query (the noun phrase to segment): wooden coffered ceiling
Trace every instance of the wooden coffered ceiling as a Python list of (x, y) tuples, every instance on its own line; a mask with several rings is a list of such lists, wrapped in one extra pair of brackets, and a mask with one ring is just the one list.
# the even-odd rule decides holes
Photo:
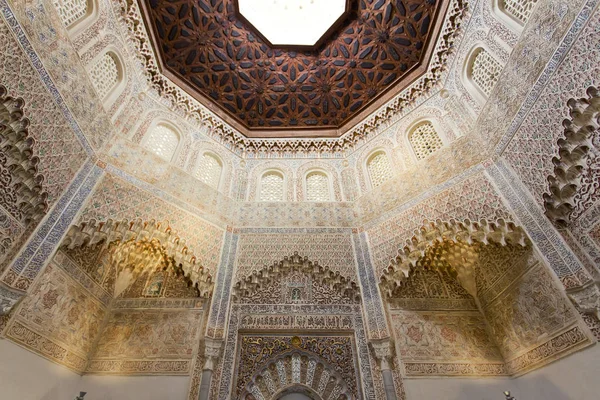
[(447, 6), (448, 0), (364, 0), (350, 1), (350, 9), (345, 19), (330, 30), (317, 49), (303, 50), (273, 47), (236, 13), (235, 0), (140, 0), (162, 73), (231, 125), (248, 137), (339, 137), (407, 86), (426, 71)]

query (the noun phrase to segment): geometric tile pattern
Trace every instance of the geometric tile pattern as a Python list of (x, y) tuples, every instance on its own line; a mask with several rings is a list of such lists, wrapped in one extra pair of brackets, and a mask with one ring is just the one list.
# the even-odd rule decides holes
[(537, 3), (537, 0), (503, 0), (501, 2), (503, 6), (504, 11), (513, 16), (523, 24), (525, 24), (529, 18), (531, 14), (533, 9)]
[(53, 3), (57, 10), (59, 14), (64, 25), (67, 27), (71, 25), (78, 20), (84, 16), (85, 16), (88, 10), (88, 0), (53, 0)]
[[(141, 1), (146, 14), (149, 30), (153, 30), (153, 45), (161, 58), (163, 70), (188, 86), (195, 95), (211, 102), (246, 129), (261, 128), (297, 129), (304, 128), (337, 128), (353, 117), (397, 84), (404, 85), (403, 78), (417, 69), (426, 59), (427, 49), (436, 42), (430, 39), (436, 27), (436, 19), (441, 18), (440, 8), (444, 8), (444, 2), (405, 0), (399, 5), (392, 1), (358, 2), (346, 23), (341, 25), (324, 45), (313, 51), (288, 50), (270, 46), (254, 33), (234, 12), (234, 2), (230, 0), (204, 1), (190, 4), (186, 1)], [(228, 37), (235, 38), (231, 41), (215, 39)]]

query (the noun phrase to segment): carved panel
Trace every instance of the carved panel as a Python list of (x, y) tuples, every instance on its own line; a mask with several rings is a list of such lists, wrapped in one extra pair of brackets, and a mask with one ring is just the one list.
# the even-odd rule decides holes
[[(202, 323), (202, 310), (174, 310), (120, 309), (111, 312), (87, 371), (92, 372), (136, 374), (189, 374), (192, 358), (199, 343)], [(129, 366), (123, 369), (123, 365)]]
[[(391, 316), (391, 320), (400, 353), (399, 357), (406, 364), (410, 365), (407, 369), (407, 375), (424, 375), (418, 371), (417, 364), (446, 364), (446, 371), (436, 368), (431, 369), (430, 375), (501, 375), (506, 374), (502, 357), (498, 349), (486, 331), (485, 320), (478, 311), (469, 312), (401, 311), (394, 311)], [(453, 364), (455, 371), (451, 371)]]
[[(7, 335), (13, 340), (24, 345), (33, 351), (77, 370), (81, 370), (85, 365), (85, 361), (100, 330), (100, 326), (106, 312), (105, 306), (58, 266), (50, 264), (32, 289), (28, 297), (23, 300), (12, 321)], [(68, 353), (79, 359), (84, 360), (82, 365), (68, 364), (66, 357)], [(55, 347), (57, 352), (47, 353), (48, 346)], [(32, 336), (39, 337), (37, 341), (30, 341)]]
[(576, 318), (575, 312), (561, 292), (559, 288), (544, 265), (539, 264), (532, 268), (520, 279), (515, 282), (484, 308), (487, 319), (490, 325), (491, 333), (505, 358), (509, 360), (531, 347), (540, 343), (541, 339), (550, 336), (573, 323)]
[[(236, 391), (238, 395), (245, 391), (245, 387), (252, 381), (254, 374), (267, 367), (273, 379), (281, 382), (284, 386), (301, 381), (322, 394), (329, 388), (328, 396), (335, 388), (335, 381), (330, 387), (328, 368), (320, 360), (325, 361), (343, 380), (347, 384), (349, 393), (358, 398), (359, 385), (360, 379), (356, 371), (354, 345), (350, 336), (282, 336), (242, 335), (239, 340), (240, 351), (236, 379)], [(294, 367), (293, 356), (295, 349), (302, 350), (303, 355), (313, 356), (313, 362), (305, 362), (307, 371), (300, 371), (301, 360), (298, 358), (298, 365)], [(287, 353), (291, 356), (278, 359), (276, 356)], [(270, 393), (268, 381), (264, 393)], [(303, 374), (309, 378), (302, 379)]]

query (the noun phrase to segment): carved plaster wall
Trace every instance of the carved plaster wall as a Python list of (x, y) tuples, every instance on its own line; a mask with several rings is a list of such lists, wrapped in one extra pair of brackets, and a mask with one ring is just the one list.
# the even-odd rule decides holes
[(164, 227), (169, 227), (176, 232), (185, 232), (186, 238), (194, 249), (195, 254), (199, 262), (214, 274), (216, 270), (222, 241), (223, 229), (216, 226), (172, 204), (113, 175), (107, 175), (96, 188), (87, 204), (80, 212), (78, 222), (93, 221), (104, 222), (110, 219), (117, 221), (125, 219), (131, 221), (139, 219), (146, 221), (164, 222)]
[(65, 259), (54, 259), (31, 290), (28, 296), (22, 301), (5, 330), (5, 334), (7, 338), (50, 360), (66, 366), (78, 372), (83, 372), (86, 367), (88, 356), (101, 329), (102, 322), (106, 314), (110, 296), (101, 288), (84, 274), (78, 274), (77, 266)]
[(87, 372), (92, 373), (105, 373), (129, 375), (134, 374), (149, 375), (153, 374), (168, 375), (189, 375), (194, 357), (198, 350), (202, 328), (203, 311), (200, 302), (193, 300), (175, 302), (166, 300), (117, 301), (113, 306), (91, 359)]

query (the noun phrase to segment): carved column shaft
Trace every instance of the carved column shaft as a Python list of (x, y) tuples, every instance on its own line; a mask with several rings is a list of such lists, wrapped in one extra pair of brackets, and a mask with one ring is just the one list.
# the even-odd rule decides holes
[(214, 369), (218, 363), (221, 353), (221, 349), (223, 344), (223, 340), (217, 340), (209, 338), (205, 338), (205, 362), (203, 368), (199, 391), (199, 400), (209, 400), (210, 390), (210, 386)]

